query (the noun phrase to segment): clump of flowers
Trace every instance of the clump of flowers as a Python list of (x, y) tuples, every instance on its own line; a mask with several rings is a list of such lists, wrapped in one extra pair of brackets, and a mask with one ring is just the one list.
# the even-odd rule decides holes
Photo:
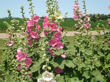
[(27, 54), (21, 51), (21, 48), (18, 48), (17, 51), (16, 59), (21, 63), (19, 65), (18, 63), (18, 68), (20, 72), (22, 69), (22, 65), (25, 65), (26, 70), (28, 67), (29, 69), (30, 62), (31, 64), (32, 59), (28, 57), (27, 56), (26, 58)]
[(39, 20), (39, 17), (37, 16), (32, 16), (34, 17), (27, 22), (27, 27), (28, 37), (27, 35), (28, 40), (28, 44), (31, 48), (33, 44), (31, 43), (33, 43), (37, 44), (40, 38), (41, 38), (39, 34), (40, 34), (40, 25), (38, 24)]
[(57, 82), (54, 80), (53, 79), (54, 76), (53, 73), (46, 71), (42, 74), (42, 78), (40, 78), (36, 81), (39, 82)]
[(73, 11), (74, 15), (73, 19), (79, 23), (74, 25), (76, 26), (75, 27), (78, 29), (82, 29), (83, 27), (83, 32), (87, 32), (87, 29), (91, 27), (91, 25), (89, 21), (90, 21), (90, 18), (88, 14), (87, 14), (84, 16), (82, 12), (80, 10), (78, 1), (75, 1), (75, 2), (73, 6)]

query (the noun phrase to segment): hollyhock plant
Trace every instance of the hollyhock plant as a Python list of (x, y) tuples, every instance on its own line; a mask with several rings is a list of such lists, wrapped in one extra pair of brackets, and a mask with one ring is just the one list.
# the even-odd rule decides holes
[(64, 69), (60, 69), (59, 67), (55, 67), (54, 70), (57, 74), (60, 74), (64, 72)]

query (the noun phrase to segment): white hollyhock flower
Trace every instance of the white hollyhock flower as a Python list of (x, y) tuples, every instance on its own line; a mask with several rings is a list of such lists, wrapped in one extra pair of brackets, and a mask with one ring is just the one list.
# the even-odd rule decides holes
[(39, 82), (44, 82), (46, 81), (42, 78), (40, 78), (36, 81)]
[[(51, 81), (53, 78), (54, 75), (51, 73), (47, 71), (46, 71), (42, 74), (42, 78), (46, 81), (49, 82), (47, 81), (51, 82)], [(52, 82), (53, 82), (54, 81), (52, 81)]]

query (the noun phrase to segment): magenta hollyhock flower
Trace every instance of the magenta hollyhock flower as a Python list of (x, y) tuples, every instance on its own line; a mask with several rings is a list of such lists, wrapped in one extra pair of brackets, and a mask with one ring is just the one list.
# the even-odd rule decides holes
[(47, 36), (48, 35), (48, 31), (44, 31), (44, 35)]
[(50, 25), (50, 30), (52, 31), (56, 31), (58, 26), (57, 25), (56, 23)]
[(28, 40), (28, 44), (31, 48), (32, 47), (32, 43), (31, 40)]
[(61, 26), (58, 30), (58, 32), (62, 32), (62, 28)]
[(36, 34), (33, 30), (30, 34), (30, 35), (33, 39), (38, 38), (38, 33), (36, 31)]
[(61, 49), (65, 46), (64, 45), (62, 42), (57, 42), (56, 49), (59, 50), (57, 49)]
[(31, 29), (28, 25), (27, 28), (27, 32), (31, 32), (32, 31), (32, 27)]
[(38, 23), (39, 19), (39, 16), (33, 16), (32, 20), (37, 23)]
[(67, 59), (67, 54), (65, 53), (60, 56), (65, 59), (66, 57)]
[(40, 25), (37, 25), (36, 28), (38, 30), (40, 30)]
[(33, 27), (34, 25), (34, 21), (32, 20), (28, 20), (27, 25), (27, 27)]
[(14, 43), (14, 41), (9, 41), (8, 44), (8, 46), (12, 46)]
[(50, 23), (48, 22), (43, 22), (43, 27), (44, 29), (49, 27)]
[(60, 69), (59, 67), (55, 67), (54, 70), (57, 74), (63, 73), (64, 71), (64, 69)]
[(29, 35), (26, 37), (29, 39), (31, 39), (31, 36)]
[(18, 48), (17, 51), (16, 59), (19, 61), (22, 61), (20, 60), (25, 59), (27, 54), (23, 52), (22, 52), (20, 48)]
[(55, 47), (57, 44), (58, 39), (56, 38), (52, 38), (49, 42), (50, 46)]
[(46, 15), (44, 18), (44, 22), (48, 22), (48, 17)]
[(61, 38), (61, 33), (60, 32), (56, 32), (55, 34), (54, 32), (54, 37), (58, 39), (59, 41)]
[(24, 60), (25, 66), (27, 68), (29, 68), (29, 64), (31, 63), (32, 59), (30, 58), (25, 58), (25, 62)]
[(21, 71), (22, 69), (21, 68), (21, 64), (18, 64), (18, 70)]
[(48, 48), (48, 50), (52, 57), (55, 58), (57, 56), (59, 56), (54, 54), (53, 55), (53, 50), (52, 50)]
[(30, 73), (26, 75), (30, 76), (28, 77), (31, 77), (33, 75)]

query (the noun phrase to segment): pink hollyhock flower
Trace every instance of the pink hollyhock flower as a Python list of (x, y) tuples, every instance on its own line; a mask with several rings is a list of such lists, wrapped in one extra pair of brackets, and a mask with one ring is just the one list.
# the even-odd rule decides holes
[(50, 46), (55, 47), (57, 44), (57, 40), (58, 42), (57, 38), (54, 38), (49, 41)]
[(32, 27), (31, 29), (28, 25), (27, 28), (27, 32), (31, 32), (32, 31)]
[(94, 40), (95, 38), (95, 36), (92, 36), (91, 39)]
[(40, 30), (40, 25), (37, 25), (36, 29), (39, 30)]
[(62, 28), (61, 26), (58, 30), (58, 32), (62, 32)]
[(48, 32), (46, 31), (44, 31), (44, 35), (47, 36), (48, 34)]
[(24, 62), (25, 63), (25, 67), (28, 68), (29, 68), (29, 64), (31, 63), (32, 59), (30, 58), (26, 58)]
[(39, 16), (33, 16), (32, 20), (37, 23), (38, 23), (39, 19)]
[(54, 70), (57, 74), (63, 73), (64, 71), (64, 69), (60, 69), (59, 67), (55, 67)]
[(48, 22), (43, 22), (43, 27), (44, 29), (49, 27), (50, 23)]
[(87, 30), (85, 28), (84, 33), (87, 33)]
[(14, 43), (14, 41), (9, 41), (8, 44), (8, 46), (12, 46)]
[(18, 48), (17, 51), (16, 59), (19, 61), (22, 61), (20, 60), (25, 59), (27, 54), (23, 52), (22, 52), (20, 48)]
[(29, 36), (27, 36), (28, 39), (32, 39), (31, 38), (30, 34)]
[(89, 28), (91, 27), (91, 24), (89, 23), (85, 24), (84, 23), (84, 27)]
[(52, 57), (54, 58), (58, 55), (54, 55), (53, 53), (53, 50), (52, 50), (48, 48), (48, 50)]
[(109, 19), (108, 24), (110, 24), (110, 20)]
[(32, 20), (28, 20), (27, 25), (27, 27), (33, 27), (34, 25), (34, 21)]
[(26, 75), (30, 76), (28, 77), (31, 77), (33, 75), (30, 73)]
[(38, 33), (36, 31), (36, 34), (33, 30), (30, 34), (30, 35), (33, 39), (38, 38)]
[(32, 43), (31, 40), (28, 40), (28, 44), (31, 48), (32, 47)]
[(57, 25), (56, 23), (50, 25), (50, 30), (52, 31), (56, 31), (58, 26)]
[(18, 68), (20, 72), (22, 69), (21, 68), (21, 64), (18, 64)]
[(78, 24), (75, 24), (75, 27), (78, 28)]
[(55, 34), (54, 32), (54, 37), (58, 39), (59, 41), (61, 38), (61, 33), (60, 32), (56, 32)]
[(67, 54), (65, 53), (60, 56), (65, 59), (67, 56)]
[(57, 49), (61, 49), (65, 46), (64, 45), (62, 42), (57, 42), (56, 49), (59, 50)]
[(76, 16), (73, 17), (76, 22), (78, 20), (78, 16), (74, 15)]
[(44, 22), (48, 22), (48, 17), (46, 15), (44, 18)]

